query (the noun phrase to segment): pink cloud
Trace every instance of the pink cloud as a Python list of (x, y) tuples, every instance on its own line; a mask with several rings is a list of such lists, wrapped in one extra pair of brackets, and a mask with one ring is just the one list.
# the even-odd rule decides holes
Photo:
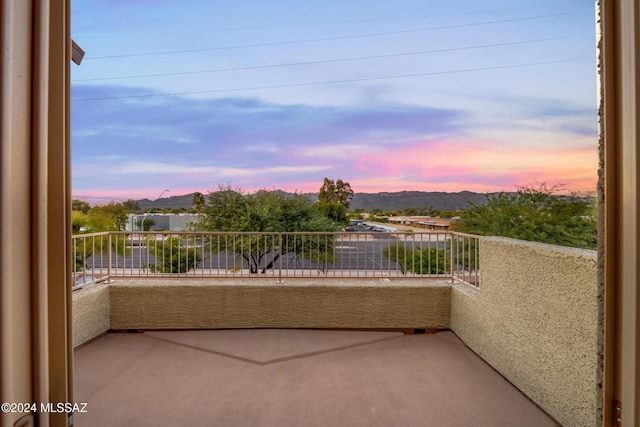
[[(229, 183), (248, 192), (264, 189), (281, 189), (286, 191), (317, 192), (324, 176), (349, 181), (355, 192), (401, 191), (406, 190), (455, 192), (465, 190), (480, 192), (511, 191), (517, 186), (544, 182), (550, 185), (565, 184), (566, 188), (582, 191), (594, 191), (597, 179), (597, 152), (595, 146), (581, 148), (558, 142), (553, 145), (546, 141), (544, 148), (532, 146), (520, 147), (492, 141), (460, 140), (440, 140), (387, 147), (383, 150), (364, 150), (342, 151), (343, 159), (338, 158), (330, 165), (314, 171), (294, 170), (281, 171), (273, 165), (267, 174), (263, 167), (252, 170), (247, 169), (242, 176), (227, 176), (217, 181), (203, 182), (201, 177), (184, 177), (174, 174), (174, 181), (168, 188), (172, 191), (164, 196), (187, 194), (197, 191), (207, 194), (217, 188), (218, 183)], [(149, 198), (156, 199), (165, 184), (159, 182), (152, 186), (147, 183), (141, 188), (129, 188), (95, 189), (87, 188), (77, 189), (77, 198), (88, 200), (117, 200)]]
[(564, 148), (560, 145), (542, 150), (537, 147), (517, 149), (490, 142), (468, 141), (438, 141), (434, 142), (412, 144), (387, 153), (386, 155), (365, 153), (358, 156), (356, 163), (360, 177), (352, 181), (364, 188), (377, 188), (377, 192), (383, 187), (385, 191), (408, 190), (460, 191), (462, 190), (489, 191), (512, 190), (515, 185), (523, 185), (535, 182), (564, 183), (570, 188), (594, 189), (597, 177), (597, 153), (595, 148)]

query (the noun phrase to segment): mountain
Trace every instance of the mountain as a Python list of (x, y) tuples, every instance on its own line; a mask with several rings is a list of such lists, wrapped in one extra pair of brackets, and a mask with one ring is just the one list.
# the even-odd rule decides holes
[[(470, 201), (479, 205), (487, 203), (486, 194), (464, 191), (455, 193), (414, 191), (403, 191), (399, 192), (355, 193), (350, 206), (351, 210), (359, 208), (367, 211), (376, 208), (383, 210), (398, 210), (410, 207), (431, 207), (437, 210), (454, 210), (468, 207)], [(154, 201), (143, 199), (138, 201), (142, 209), (146, 210), (152, 207), (165, 209), (176, 208), (191, 208), (192, 193), (184, 195), (167, 197)], [(317, 193), (304, 193), (311, 201), (317, 200)]]
[(192, 198), (194, 193), (193, 193), (183, 195), (166, 197), (154, 201), (147, 199), (138, 200), (140, 207), (144, 210), (150, 209), (151, 207), (164, 209), (179, 208), (177, 209), (186, 208), (192, 208)]
[(356, 193), (353, 198), (350, 205), (350, 210), (360, 208), (366, 211), (376, 208), (383, 210), (398, 210), (410, 207), (431, 207), (437, 210), (454, 210), (468, 207), (470, 202), (480, 205), (485, 204), (487, 200), (486, 194), (467, 191), (454, 193), (440, 192), (408, 191), (402, 191), (400, 192), (360, 193)]

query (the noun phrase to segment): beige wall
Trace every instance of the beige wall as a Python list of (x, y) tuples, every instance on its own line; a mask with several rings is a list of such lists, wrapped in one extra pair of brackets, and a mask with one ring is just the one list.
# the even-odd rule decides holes
[(161, 282), (155, 281), (120, 281), (110, 286), (111, 310), (111, 325), (112, 329), (197, 328), (248, 328), (259, 327), (282, 328), (430, 328), (445, 329), (449, 327), (450, 315), (450, 287), (448, 283), (434, 284), (420, 284), (416, 282), (366, 282), (344, 281), (334, 284), (326, 281), (306, 282), (298, 280), (283, 284), (274, 284), (263, 281), (255, 282), (185, 281)]
[(347, 281), (333, 283), (296, 280), (295, 283), (282, 285), (263, 281), (198, 281), (190, 280), (158, 281), (130, 280), (110, 284), (100, 283), (73, 292), (73, 345), (78, 346), (111, 329), (209, 329), (265, 327), (274, 328), (407, 328), (448, 329), (450, 321), (450, 284), (446, 282), (430, 282), (424, 285), (414, 281), (405, 282)]
[(597, 258), (596, 252), (501, 238), (482, 238), (480, 244), (481, 288), (478, 293), (461, 284), (455, 285), (452, 290), (451, 328), (465, 343), (564, 426), (598, 426), (597, 409), (600, 403), (597, 387)]
[(110, 307), (109, 288), (107, 284), (103, 283), (99, 283), (73, 292), (72, 296), (73, 300), (72, 320), (73, 324), (73, 346), (75, 347), (84, 343), (93, 338), (102, 334), (110, 329)]

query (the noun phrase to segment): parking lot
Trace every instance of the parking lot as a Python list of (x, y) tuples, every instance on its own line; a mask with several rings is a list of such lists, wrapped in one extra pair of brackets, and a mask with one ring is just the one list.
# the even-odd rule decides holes
[[(277, 247), (264, 253), (259, 265), (262, 267), (270, 264), (283, 269), (326, 270), (376, 270), (395, 271), (401, 268), (399, 264), (386, 256), (385, 251), (390, 245), (395, 243), (408, 253), (426, 248), (445, 248), (447, 236), (437, 234), (387, 233), (379, 231), (372, 231), (359, 227), (364, 231), (344, 233), (335, 237), (326, 246), (328, 255), (324, 253), (308, 253), (304, 249), (289, 250), (281, 255)], [(182, 257), (195, 255), (197, 260), (196, 268), (206, 270), (236, 270), (248, 268), (246, 259), (240, 254), (231, 251), (217, 250), (215, 245), (200, 245), (196, 244), (189, 247), (189, 252), (182, 248)], [(135, 244), (130, 243), (125, 249), (111, 255), (111, 268), (143, 270), (155, 265), (161, 265), (162, 251), (160, 243), (150, 249), (136, 240)], [(95, 256), (88, 255), (85, 262), (86, 268), (106, 268), (109, 264), (109, 254), (103, 253)], [(177, 250), (171, 254), (178, 256)]]

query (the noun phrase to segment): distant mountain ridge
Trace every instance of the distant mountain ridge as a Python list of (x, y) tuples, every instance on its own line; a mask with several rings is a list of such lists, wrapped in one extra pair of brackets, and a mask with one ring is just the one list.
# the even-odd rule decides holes
[[(470, 202), (481, 206), (487, 202), (487, 194), (468, 191), (456, 192), (401, 191), (399, 192), (356, 193), (351, 201), (350, 210), (361, 208), (366, 211), (376, 208), (383, 210), (398, 210), (410, 207), (431, 207), (438, 210), (454, 210), (468, 207)], [(179, 209), (192, 207), (191, 201), (194, 193), (189, 194), (167, 197), (154, 201), (147, 199), (137, 200), (142, 209), (146, 210), (152, 207), (164, 209), (178, 208)], [(317, 201), (317, 193), (302, 193), (312, 201)]]
[(431, 207), (437, 210), (454, 210), (468, 207), (470, 202), (480, 205), (487, 203), (487, 195), (483, 193), (478, 193), (466, 191), (452, 193), (444, 192), (402, 191), (400, 192), (358, 193), (355, 194), (351, 202), (350, 209), (355, 209), (360, 208), (366, 211), (376, 208), (384, 210), (398, 210), (411, 207)]

